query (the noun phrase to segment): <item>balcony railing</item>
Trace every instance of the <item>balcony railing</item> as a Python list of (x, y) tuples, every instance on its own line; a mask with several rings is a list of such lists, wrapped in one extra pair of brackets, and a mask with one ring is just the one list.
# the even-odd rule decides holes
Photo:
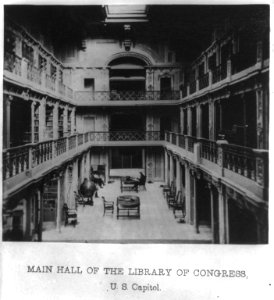
[(29, 170), (30, 166), (29, 161), (29, 150), (30, 146), (29, 145), (25, 145), (23, 146), (15, 147), (10, 149), (7, 151), (3, 151), (3, 179), (9, 178), (26, 171)]
[(185, 136), (182, 134), (178, 134), (179, 136), (179, 147), (180, 147), (184, 149), (186, 148), (186, 136)]
[(215, 163), (217, 163), (218, 157), (218, 149), (217, 145), (215, 141), (212, 141), (204, 139), (199, 139), (199, 140), (201, 143), (201, 157)]
[(23, 59), (13, 53), (5, 52), (4, 57), (4, 70), (21, 77), (22, 79), (26, 79), (29, 81), (39, 85), (48, 89), (52, 92), (57, 92), (58, 96), (59, 95), (65, 96), (73, 100), (73, 90), (60, 82), (58, 84), (58, 89), (56, 86), (56, 78), (52, 77), (48, 74), (45, 74), (45, 70), (37, 68), (34, 64), (25, 59)]
[(46, 161), (51, 160), (53, 155), (52, 150), (52, 148), (53, 146), (51, 141), (49, 141), (45, 142), (39, 143), (33, 146), (32, 149), (33, 166), (36, 166)]
[(42, 142), (35, 144), (28, 144), (23, 146), (7, 149), (3, 151), (3, 179), (5, 180), (27, 171), (45, 162), (49, 161), (66, 153), (71, 150), (75, 149), (79, 146), (90, 143), (90, 145), (97, 142), (126, 141), (161, 141), (161, 132), (157, 131), (114, 131), (112, 132), (88, 132), (53, 140)]
[(196, 153), (197, 156), (210, 161), (222, 168), (229, 170), (256, 182), (263, 187), (266, 183), (268, 160), (268, 151), (244, 147), (232, 144), (221, 143), (214, 141), (188, 136), (172, 132), (166, 132), (165, 139), (168, 142), (193, 153), (195, 152), (194, 145), (199, 143), (201, 150)]
[(75, 101), (79, 103), (84, 102), (84, 103), (106, 101), (134, 101), (143, 100), (147, 101), (168, 100), (180, 100), (180, 91), (137, 91), (131, 90), (133, 91), (98, 91), (94, 92), (88, 91), (79, 91), (75, 92)]
[(255, 180), (256, 180), (256, 156), (253, 150), (253, 149), (245, 147), (234, 145), (227, 144), (223, 145), (224, 160), (224, 168), (231, 170), (250, 179)]
[(216, 67), (216, 68), (212, 70), (212, 82), (213, 84), (218, 82), (226, 78), (227, 76), (227, 66), (226, 64), (222, 64)]
[(159, 141), (161, 138), (161, 133), (158, 131), (111, 131), (109, 132), (96, 132), (90, 133), (90, 139), (93, 141)]
[(206, 88), (208, 85), (209, 87), (209, 73), (207, 73), (205, 74), (199, 78), (199, 90)]

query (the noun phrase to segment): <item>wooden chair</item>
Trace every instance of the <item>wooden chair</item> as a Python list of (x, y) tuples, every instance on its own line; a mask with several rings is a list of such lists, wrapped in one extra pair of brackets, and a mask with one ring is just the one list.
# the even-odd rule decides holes
[(166, 198), (168, 205), (169, 206), (170, 206), (169, 203), (173, 201), (175, 201), (176, 193), (176, 188), (174, 182), (172, 181), (169, 189), (166, 190)]
[(176, 201), (173, 203), (172, 204), (174, 217), (177, 218), (176, 212), (178, 211), (182, 213), (181, 214), (179, 217), (180, 217), (184, 220), (186, 214), (185, 209), (185, 196), (184, 198), (181, 191), (178, 191), (176, 198)]
[(65, 216), (65, 226), (69, 224), (71, 224), (75, 227), (77, 223), (77, 211), (74, 209), (69, 209), (67, 204), (65, 202), (63, 208), (63, 209)]
[(106, 202), (105, 197), (102, 196), (104, 211), (103, 216), (105, 216), (106, 212), (110, 211), (113, 215), (114, 209), (114, 201), (107, 201)]

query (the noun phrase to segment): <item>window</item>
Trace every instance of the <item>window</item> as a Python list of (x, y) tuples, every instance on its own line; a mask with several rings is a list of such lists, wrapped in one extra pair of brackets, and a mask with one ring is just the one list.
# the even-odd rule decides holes
[(84, 87), (85, 89), (94, 90), (94, 78), (85, 78), (84, 81)]

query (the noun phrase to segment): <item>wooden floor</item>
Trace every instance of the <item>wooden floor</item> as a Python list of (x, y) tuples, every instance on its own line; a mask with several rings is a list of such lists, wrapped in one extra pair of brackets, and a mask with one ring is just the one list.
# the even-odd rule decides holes
[[(147, 191), (141, 191), (137, 194), (134, 192), (123, 192), (123, 195), (130, 194), (139, 195), (141, 204), (140, 215), (140, 219), (122, 218), (117, 219), (116, 214), (116, 200), (117, 196), (121, 195), (119, 183), (120, 182), (116, 181), (99, 190), (99, 198), (94, 198), (94, 206), (78, 206), (78, 223), (75, 228), (71, 225), (66, 227), (62, 226), (60, 230), (56, 229), (43, 231), (43, 241), (77, 242), (124, 243), (211, 243), (211, 233), (209, 228), (201, 226), (199, 235), (196, 233), (194, 227), (188, 224), (180, 223), (174, 218), (172, 210), (169, 210), (166, 201), (163, 196), (159, 183), (147, 184)], [(107, 200), (111, 200), (115, 201), (115, 207), (114, 214), (109, 213), (103, 217), (103, 202), (100, 196), (104, 196)]]

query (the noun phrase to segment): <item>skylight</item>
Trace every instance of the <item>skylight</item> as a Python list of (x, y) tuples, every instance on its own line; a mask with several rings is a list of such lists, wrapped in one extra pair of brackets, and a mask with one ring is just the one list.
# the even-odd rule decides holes
[(147, 15), (146, 10), (147, 12), (147, 6), (145, 5), (107, 5), (105, 6), (106, 16), (106, 22), (146, 22), (147, 20)]

